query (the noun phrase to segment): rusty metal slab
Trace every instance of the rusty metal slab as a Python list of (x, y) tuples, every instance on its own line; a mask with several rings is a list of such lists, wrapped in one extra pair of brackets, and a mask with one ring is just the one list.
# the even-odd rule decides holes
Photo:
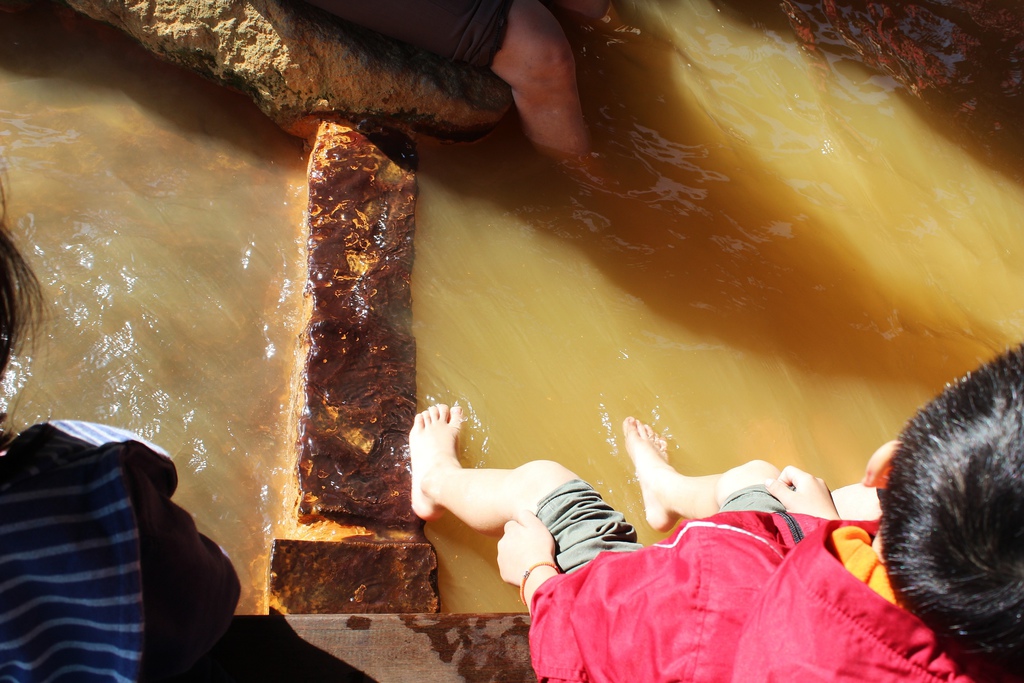
[(271, 554), (269, 603), (271, 613), (289, 614), (435, 613), (440, 609), (437, 587), (437, 564), (433, 547), (428, 543), (398, 543), (358, 541), (328, 542), (289, 540), (274, 540)]
[(422, 540), (422, 522), (412, 513), (410, 502), (411, 481), (407, 463), (408, 432), (416, 410), (415, 343), (411, 330), (411, 279), (416, 181), (409, 162), (416, 158), (411, 144), (390, 145), (391, 156), (361, 133), (339, 123), (322, 123), (309, 159), (309, 291), (312, 301), (305, 372), (305, 403), (299, 422), (299, 516), (304, 521), (323, 519), (359, 525), (388, 538)]

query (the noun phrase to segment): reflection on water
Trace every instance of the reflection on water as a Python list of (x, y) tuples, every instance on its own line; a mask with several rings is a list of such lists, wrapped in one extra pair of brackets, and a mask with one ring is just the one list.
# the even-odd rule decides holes
[[(836, 486), (859, 478), (867, 455), (896, 432), (906, 417), (949, 379), (1023, 336), (1020, 257), (1024, 243), (1017, 219), (1024, 205), (1021, 187), (960, 150), (887, 79), (834, 55), (828, 71), (798, 47), (782, 15), (749, 17), (704, 1), (662, 0), (621, 6), (641, 35), (577, 34), (582, 96), (610, 181), (576, 183), (524, 149), (512, 125), (475, 147), (424, 150), (414, 290), (420, 401), (458, 401), (470, 409), (464, 464), (508, 467), (539, 456), (565, 461), (642, 527), (642, 541), (658, 538), (642, 521), (642, 503), (621, 443), (618, 425), (630, 413), (671, 435), (673, 463), (688, 473), (711, 473), (755, 457), (812, 469)], [(450, 518), (427, 526), (441, 553), (442, 598), (448, 610), (520, 609), (514, 589), (502, 585), (494, 568), (494, 542), (473, 538)]]
[(26, 13), (0, 15), (0, 162), (5, 170), (12, 226), (43, 284), (50, 311), (30, 349), (18, 358), (3, 388), (15, 422), (22, 426), (53, 417), (99, 421), (135, 430), (171, 451), (181, 480), (175, 499), (195, 514), (200, 529), (222, 544), (234, 559), (244, 586), (240, 612), (262, 611), (268, 545), (286, 502), (282, 489), (293, 480), (285, 454), (294, 454), (294, 430), (289, 425), (289, 375), (296, 346), (304, 241), (298, 231), (305, 194), (302, 144), (282, 134), (245, 100), (175, 68), (161, 65), (112, 30), (42, 7)]
[[(1024, 205), (1021, 187), (962, 152), (884, 79), (839, 56), (825, 69), (800, 50), (778, 14), (751, 17), (699, 0), (621, 3), (641, 35), (577, 32), (581, 89), (608, 179), (576, 180), (527, 149), (513, 119), (477, 146), (423, 148), (414, 289), (420, 401), (460, 401), (468, 410), (465, 464), (509, 467), (539, 456), (565, 461), (640, 525), (644, 542), (658, 537), (642, 524), (641, 500), (620, 441), (619, 423), (629, 413), (652, 422), (672, 439), (672, 461), (687, 473), (717, 472), (755, 456), (814, 470), (836, 485), (858, 478), (866, 456), (944, 382), (1022, 336), (1021, 234), (1015, 219)], [(21, 424), (53, 416), (100, 420), (135, 429), (172, 449), (181, 475), (181, 497), (204, 529), (227, 546), (251, 585), (241, 610), (259, 610), (267, 543), (287, 506), (294, 456), (286, 403), (301, 291), (302, 238), (296, 233), (303, 194), (303, 151), (239, 99), (154, 61), (106, 31), (63, 16), (66, 29), (56, 29), (53, 10), (37, 9), (0, 21), (0, 155), (6, 164), (16, 230), (44, 281), (55, 311), (4, 387)], [(455, 611), (519, 610), (515, 589), (500, 584), (492, 543), (445, 519), (427, 527), (439, 549), (443, 607)]]

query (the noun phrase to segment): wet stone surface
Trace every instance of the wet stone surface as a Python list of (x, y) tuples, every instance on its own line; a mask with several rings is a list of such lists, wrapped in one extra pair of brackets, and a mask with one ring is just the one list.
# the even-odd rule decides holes
[(376, 135), (373, 140), (345, 125), (325, 122), (320, 127), (308, 166), (309, 295), (310, 301), (298, 445), (299, 521), (305, 523), (326, 522), (359, 529), (360, 539), (340, 542), (276, 540), (271, 553), (270, 611), (282, 614), (431, 613), (440, 611), (435, 551), (423, 536), (423, 523), (411, 511), (407, 437), (416, 408), (415, 345), (411, 330), (411, 277), (416, 190), (413, 147), (401, 135)]
[(411, 331), (410, 277), (413, 257), (415, 174), (393, 162), (364, 136), (341, 124), (323, 123), (309, 161), (309, 293), (313, 302), (308, 329), (309, 350), (305, 366), (305, 405), (300, 418), (299, 471), (300, 519), (307, 522), (322, 519), (363, 526), (381, 538), (393, 540), (422, 540), (422, 523), (412, 512), (410, 504), (411, 481), (407, 463), (408, 433), (416, 410), (415, 343)]
[[(270, 612), (281, 614), (432, 613), (440, 610), (437, 588), (437, 564), (433, 548), (427, 543), (389, 543), (350, 541), (334, 543), (277, 539), (274, 543), (271, 556)], [(359, 623), (352, 623), (349, 628), (359, 628)]]
[[(385, 122), (392, 127), (445, 140), (475, 140), (493, 129), (512, 103), (510, 87), (488, 70), (445, 59), (341, 20), (309, 4), (292, 0), (212, 0), (181, 2), (162, 0), (63, 0), (63, 4), (84, 15), (120, 29), (156, 55), (248, 95), (263, 112), (285, 130), (304, 139), (313, 135), (320, 120)], [(33, 0), (0, 0), (0, 10), (6, 5), (26, 5)]]
[(1024, 148), (1021, 124), (1024, 112), (1020, 102), (1024, 96), (1024, 42), (1020, 38), (1024, 29), (1024, 5), (990, 0), (964, 0), (954, 3), (943, 0), (919, 0), (913, 3), (894, 0), (847, 0), (840, 2), (785, 0), (783, 6), (799, 39), (812, 53), (831, 52), (842, 55), (844, 46), (857, 59), (894, 79), (944, 120), (950, 122), (994, 161), (1010, 161), (1014, 169)]

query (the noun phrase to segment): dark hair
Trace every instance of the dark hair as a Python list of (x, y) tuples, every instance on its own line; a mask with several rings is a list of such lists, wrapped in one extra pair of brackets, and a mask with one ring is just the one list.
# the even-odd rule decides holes
[(1009, 351), (953, 383), (915, 415), (902, 432), (882, 506), (882, 556), (895, 591), (902, 603), (935, 631), (957, 638), (970, 651), (990, 653), (1005, 664), (1024, 666), (1024, 346)]
[[(5, 372), (11, 357), (20, 342), (31, 329), (33, 321), (41, 308), (41, 296), (38, 282), (31, 269), (16, 247), (7, 229), (6, 218), (6, 198), (2, 184), (0, 184), (0, 377)], [(6, 414), (0, 412), (0, 446), (6, 446), (13, 437), (4, 428)]]

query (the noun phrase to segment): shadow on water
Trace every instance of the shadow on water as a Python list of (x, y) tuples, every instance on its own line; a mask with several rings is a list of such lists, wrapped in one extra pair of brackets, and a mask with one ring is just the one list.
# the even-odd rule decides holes
[[(820, 375), (857, 377), (877, 382), (915, 384), (930, 393), (1003, 346), (1000, 331), (967, 311), (948, 312), (940, 301), (911, 296), (880, 275), (859, 248), (829, 226), (828, 216), (842, 207), (820, 207), (810, 214), (807, 201), (681, 98), (676, 84), (663, 82), (674, 49), (646, 36), (624, 35), (611, 41), (595, 31), (574, 36), (581, 54), (580, 79), (588, 121), (612, 178), (609, 183), (575, 181), (526, 149), (511, 120), (483, 143), (444, 152), (444, 167), (425, 162), (423, 167), (450, 189), (501, 203), (500, 209), (539, 229), (571, 243), (624, 291), (642, 300), (649, 309), (703, 337), (770, 358), (779, 358)], [(494, 168), (493, 178), (480, 179), (478, 168)]]
[[(282, 145), (289, 145), (301, 153), (303, 141), (286, 135), (261, 113), (251, 100), (175, 65), (163, 62), (118, 30), (48, 2), (37, 2), (27, 9), (11, 13), (0, 11), (0, 69), (31, 79), (53, 79), (84, 87), (93, 92), (114, 91), (127, 97), (158, 119), (165, 122), (182, 136), (214, 138), (230, 144), (242, 154), (271, 163), (280, 158)], [(130, 138), (134, 131), (126, 130), (123, 135)]]

